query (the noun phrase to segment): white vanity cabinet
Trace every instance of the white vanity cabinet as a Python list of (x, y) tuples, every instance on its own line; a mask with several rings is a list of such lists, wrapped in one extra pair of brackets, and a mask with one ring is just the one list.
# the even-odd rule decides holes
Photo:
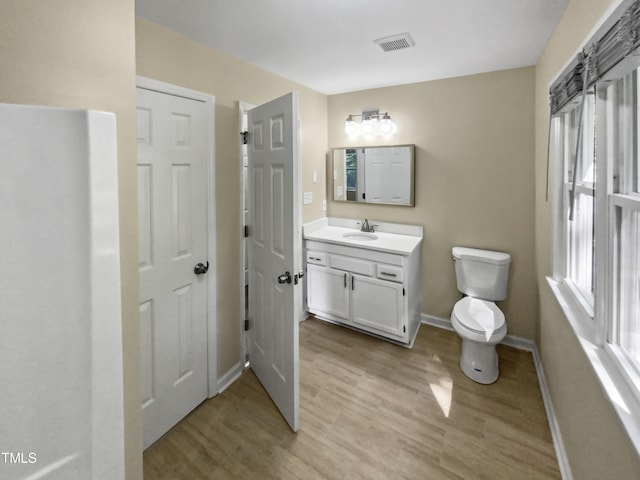
[[(420, 297), (421, 293), (420, 270), (420, 236), (409, 247), (377, 249), (377, 242), (349, 242), (315, 240), (313, 235), (305, 236), (306, 277), (307, 287), (307, 310), (318, 318), (350, 327), (407, 346), (411, 346), (420, 323)], [(386, 234), (385, 240), (393, 235)], [(380, 238), (385, 234), (379, 233)]]

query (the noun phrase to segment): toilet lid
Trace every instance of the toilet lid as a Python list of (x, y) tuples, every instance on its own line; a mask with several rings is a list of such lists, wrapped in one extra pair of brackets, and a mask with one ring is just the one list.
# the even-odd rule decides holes
[(492, 332), (503, 326), (505, 322), (505, 318), (503, 312), (492, 302), (470, 297), (465, 297), (456, 303), (454, 307), (454, 313), (460, 323), (469, 329), (481, 333)]

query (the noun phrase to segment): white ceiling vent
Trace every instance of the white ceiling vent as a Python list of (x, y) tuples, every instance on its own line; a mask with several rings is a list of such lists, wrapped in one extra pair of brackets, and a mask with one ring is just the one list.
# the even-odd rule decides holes
[(404, 33), (395, 35), (374, 40), (374, 43), (378, 44), (383, 51), (393, 51), (411, 47), (413, 47), (415, 44), (409, 33)]

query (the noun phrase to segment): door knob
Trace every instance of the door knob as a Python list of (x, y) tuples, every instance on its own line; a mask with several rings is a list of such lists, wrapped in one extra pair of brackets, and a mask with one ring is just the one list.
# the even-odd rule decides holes
[(209, 268), (209, 262), (207, 261), (205, 266), (203, 263), (198, 263), (194, 268), (194, 272), (197, 276), (198, 275), (206, 274)]
[(292, 281), (291, 273), (288, 271), (286, 273), (279, 276), (278, 277), (278, 283), (281, 284), (286, 284), (284, 283), (290, 284)]

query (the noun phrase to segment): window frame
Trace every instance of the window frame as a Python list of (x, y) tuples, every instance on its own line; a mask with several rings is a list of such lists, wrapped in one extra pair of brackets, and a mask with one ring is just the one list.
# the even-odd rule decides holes
[[(640, 198), (638, 176), (640, 149), (640, 57), (631, 57), (624, 60), (595, 85), (596, 145), (596, 170), (594, 206), (594, 276), (594, 296), (592, 309), (567, 278), (568, 250), (567, 246), (568, 224), (566, 220), (567, 201), (565, 171), (566, 150), (564, 117), (567, 111), (575, 107), (575, 100), (564, 107), (557, 115), (550, 118), (550, 139), (549, 152), (552, 164), (553, 272), (548, 281), (597, 376), (609, 401), (619, 417), (637, 453), (640, 454), (640, 362), (633, 361), (619, 342), (620, 337), (618, 312), (619, 288), (617, 266), (619, 251), (620, 234), (616, 209), (627, 208), (640, 213)], [(632, 189), (625, 185), (624, 180), (630, 180)]]
[[(573, 167), (578, 170), (578, 174), (582, 173), (584, 160), (588, 157), (595, 170), (595, 155), (594, 148), (595, 144), (596, 110), (595, 92), (588, 91), (584, 107), (582, 122), (581, 158), (571, 169), (567, 168), (566, 162), (574, 163), (576, 152), (569, 148), (570, 156), (565, 154), (565, 168), (566, 175), (564, 188), (566, 202), (564, 212), (565, 231), (566, 231), (564, 252), (565, 278), (569, 287), (577, 294), (580, 302), (588, 315), (593, 318), (594, 314), (595, 291), (594, 278), (596, 273), (595, 268), (595, 252), (593, 246), (595, 241), (596, 223), (595, 219), (596, 199), (596, 181), (594, 177), (591, 182), (586, 182), (581, 178), (577, 177), (574, 185), (570, 176)], [(582, 213), (579, 205), (580, 197), (584, 195), (591, 198), (592, 206), (591, 219), (591, 237), (579, 239), (581, 249), (588, 249), (590, 240), (591, 272), (591, 290), (587, 291), (581, 287), (573, 276), (572, 269), (577, 268), (573, 262), (576, 258), (576, 253), (580, 254), (585, 252), (574, 252), (575, 245), (571, 235), (571, 225), (575, 226), (585, 220), (582, 215), (576, 219), (576, 213)], [(571, 201), (571, 192), (572, 188), (574, 197), (573, 204), (574, 221), (569, 223), (567, 207)], [(569, 137), (565, 136), (565, 144), (571, 146), (571, 142), (576, 146), (577, 134), (572, 132)], [(581, 119), (576, 119), (579, 123)]]
[[(554, 231), (553, 236), (553, 278), (557, 281), (562, 282), (575, 298), (586, 316), (593, 319), (594, 313), (595, 298), (589, 295), (574, 282), (570, 275), (572, 253), (571, 248), (569, 213), (569, 209), (572, 181), (567, 164), (573, 163), (575, 154), (576, 136), (575, 132), (568, 133), (569, 129), (576, 129), (579, 118), (574, 125), (568, 125), (569, 120), (576, 110), (580, 109), (581, 97), (570, 102), (555, 116), (551, 117), (551, 140), (555, 143), (550, 148), (550, 154), (554, 160), (554, 199), (562, 199), (553, 202)], [(595, 182), (589, 186), (584, 185), (582, 181), (576, 181), (575, 188), (575, 195), (582, 194), (592, 195), (594, 199), (594, 210), (596, 207), (596, 201)], [(583, 146), (582, 153), (585, 154), (584, 145), (590, 143), (585, 139), (583, 130)], [(594, 211), (594, 231), (598, 231)], [(579, 202), (576, 197), (575, 203)]]

